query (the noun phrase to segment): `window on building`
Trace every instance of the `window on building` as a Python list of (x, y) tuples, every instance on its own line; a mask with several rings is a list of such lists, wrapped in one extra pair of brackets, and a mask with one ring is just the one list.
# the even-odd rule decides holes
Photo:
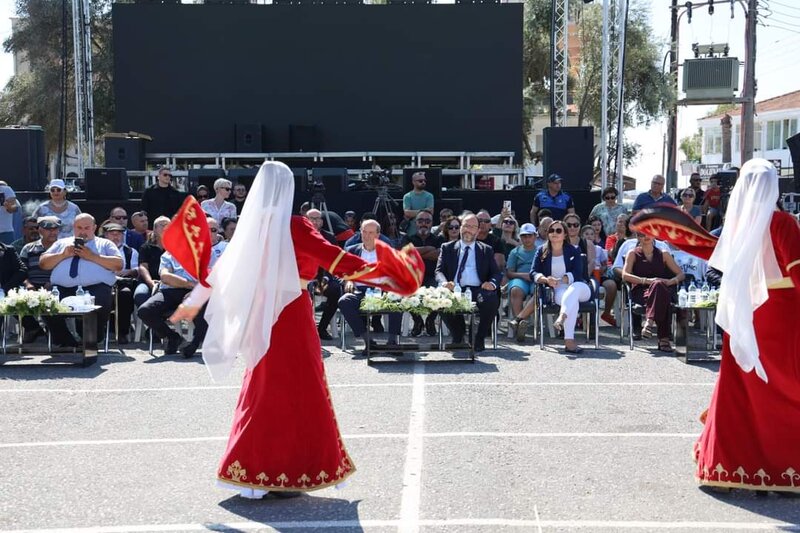
[(797, 117), (792, 119), (783, 119), (783, 133), (782, 137), (783, 141), (782, 146), (783, 149), (789, 149), (785, 142), (786, 139), (798, 133), (798, 121)]
[(782, 135), (782, 125), (781, 121), (768, 121), (766, 125), (767, 126), (766, 143), (766, 150), (779, 150), (783, 146)]
[(739, 152), (740, 148), (739, 149), (740, 143), (740, 125), (734, 125), (732, 129), (732, 153), (735, 154)]
[(722, 131), (721, 127), (712, 127), (704, 129), (704, 154), (717, 154), (722, 153)]
[(753, 143), (754, 151), (761, 151), (763, 146), (763, 122), (758, 122), (754, 124), (754, 141)]

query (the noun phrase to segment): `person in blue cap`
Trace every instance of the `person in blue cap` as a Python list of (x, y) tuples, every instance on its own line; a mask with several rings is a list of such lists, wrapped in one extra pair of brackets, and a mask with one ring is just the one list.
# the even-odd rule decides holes
[(565, 215), (569, 213), (575, 213), (574, 203), (570, 195), (562, 191), (561, 176), (557, 174), (552, 174), (547, 178), (546, 189), (540, 192), (535, 196), (533, 204), (530, 211), (530, 222), (538, 226), (539, 222), (538, 217), (538, 211), (541, 209), (548, 209), (551, 213), (552, 220), (562, 220)]

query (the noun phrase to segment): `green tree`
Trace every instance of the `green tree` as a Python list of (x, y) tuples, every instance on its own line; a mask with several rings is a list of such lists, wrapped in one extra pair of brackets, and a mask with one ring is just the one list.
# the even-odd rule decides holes
[[(661, 43), (655, 39), (649, 21), (649, 12), (640, 2), (633, 0), (630, 5), (626, 45), (624, 127), (648, 125), (665, 114), (674, 97), (667, 74), (662, 73)], [(586, 5), (572, 3), (571, 17), (576, 22), (577, 35), (581, 48), (578, 64), (571, 67), (573, 75), (569, 84), (572, 101), (578, 106), (578, 121), (580, 125), (590, 124), (599, 129), (601, 122), (602, 96), (602, 6), (598, 3)], [(530, 131), (533, 116), (549, 109), (549, 84), (550, 0), (527, 0), (525, 20), (525, 68), (524, 121), (526, 139)], [(623, 147), (626, 163), (637, 158), (638, 145), (628, 139)]]
[[(21, 55), (30, 64), (30, 72), (13, 76), (0, 95), (0, 124), (34, 124), (43, 126), (48, 154), (58, 150), (60, 109), (62, 35), (62, 2), (58, 0), (17, 0), (16, 9), (18, 20), (13, 35), (3, 43), (5, 51)], [(111, 48), (111, 23), (110, 0), (92, 0), (92, 32), (95, 132), (99, 138), (111, 128), (114, 113), (112, 76), (113, 68), (113, 58)], [(73, 144), (75, 137), (75, 103), (72, 19), (72, 4), (67, 0), (66, 7), (67, 40), (66, 45), (68, 71), (67, 82), (67, 145)]]
[(696, 133), (690, 136), (682, 138), (679, 145), (680, 150), (684, 153), (688, 161), (700, 162), (702, 153), (702, 130), (698, 129)]

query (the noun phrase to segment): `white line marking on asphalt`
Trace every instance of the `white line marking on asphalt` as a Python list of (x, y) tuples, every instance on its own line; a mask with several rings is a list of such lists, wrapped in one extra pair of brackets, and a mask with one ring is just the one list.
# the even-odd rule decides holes
[[(475, 519), (446, 519), (442, 520), (424, 519), (418, 521), (418, 526), (443, 527), (516, 527), (530, 529), (539, 525), (544, 528), (564, 528), (602, 530), (636, 530), (640, 529), (653, 530), (665, 530), (684, 529), (714, 531), (800, 531), (800, 525), (784, 522), (729, 522), (675, 521), (671, 522), (647, 521), (558, 520), (491, 519), (473, 518)], [(323, 529), (397, 527), (402, 527), (402, 520), (344, 520), (338, 521), (250, 522), (216, 523), (154, 524), (46, 529), (0, 530), (0, 533), (155, 533), (186, 531), (236, 531), (265, 529), (269, 531), (279, 531), (289, 529)]]
[[(646, 387), (711, 387), (715, 383), (707, 382), (465, 382), (451, 381), (449, 382), (426, 382), (426, 386), (452, 387), (465, 386), (510, 387), (635, 387), (641, 386)], [(212, 391), (223, 390), (240, 390), (240, 385), (231, 385), (229, 386), (197, 386), (177, 387), (125, 388), (72, 389), (62, 388), (22, 388), (0, 389), (0, 394), (8, 394), (13, 393), (20, 394), (51, 393), (92, 394), (159, 392)], [(373, 388), (396, 387), (414, 387), (412, 382), (404, 383), (356, 383), (330, 384), (329, 388)]]
[(403, 478), (403, 484), (398, 531), (402, 533), (417, 533), (419, 529), (419, 520), (424, 439), (425, 399), (425, 366), (417, 361), (414, 365), (411, 411), (409, 425), (407, 450)]
[(537, 530), (538, 533), (542, 533), (542, 528), (540, 518), (538, 511), (538, 507), (534, 504), (534, 513), (536, 522)]
[[(413, 416), (413, 406), (411, 422), (419, 426), (418, 432), (400, 433), (366, 434), (353, 434), (343, 435), (344, 440), (377, 439), (405, 439), (420, 440), (417, 460), (421, 469), (422, 438), (475, 438), (479, 437), (494, 438), (698, 438), (700, 433), (654, 433), (638, 432), (622, 433), (602, 432), (598, 433), (582, 432), (554, 432), (550, 433), (518, 432), (461, 432), (427, 433), (422, 432), (422, 423), (424, 419), (424, 399), (421, 404), (422, 413), (418, 418)], [(68, 446), (148, 444), (183, 443), (223, 441), (227, 440), (228, 436), (215, 436), (211, 437), (203, 437), (131, 439), (87, 440), (44, 441), (0, 443), (0, 449), (60, 446)], [(409, 468), (412, 464), (407, 458), (406, 467), (406, 475), (411, 475)], [(408, 453), (412, 452), (410, 440)]]

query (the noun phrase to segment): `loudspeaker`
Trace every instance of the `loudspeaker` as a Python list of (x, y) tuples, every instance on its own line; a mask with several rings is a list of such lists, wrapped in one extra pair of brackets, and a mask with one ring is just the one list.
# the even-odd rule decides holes
[(189, 194), (195, 195), (198, 185), (205, 185), (209, 190), (210, 196), (212, 199), (215, 195), (213, 185), (216, 180), (220, 178), (226, 178), (225, 169), (190, 169), (188, 172), (188, 184)]
[(316, 152), (320, 150), (320, 136), (317, 127), (313, 125), (289, 125), (289, 152)]
[(543, 163), (545, 179), (553, 173), (560, 175), (562, 179), (562, 189), (566, 191), (590, 191), (593, 177), (594, 145), (593, 127), (545, 127), (544, 132), (544, 158)]
[(85, 191), (87, 200), (103, 200), (128, 201), (130, 189), (126, 168), (87, 168), (85, 171)]
[(263, 153), (263, 130), (261, 124), (245, 124), (237, 123), (235, 126), (235, 151), (241, 153)]
[(110, 168), (123, 168), (127, 170), (146, 170), (145, 145), (146, 140), (141, 138), (115, 137), (105, 137), (105, 164)]
[(800, 192), (800, 133), (786, 139), (786, 143), (790, 151), (793, 165), (794, 179), (794, 192)]
[(303, 193), (307, 192), (308, 188), (308, 172), (307, 168), (296, 168), (292, 167), (291, 170), (293, 174), (295, 183), (295, 196), (299, 193)]
[(312, 178), (315, 183), (322, 183), (325, 188), (325, 192), (330, 193), (338, 193), (347, 191), (348, 177), (347, 169), (343, 168), (312, 168)]
[(427, 181), (425, 190), (432, 193), (435, 199), (437, 199), (441, 196), (442, 180), (442, 168), (403, 168), (403, 189), (404, 193), (413, 190), (412, 178), (413, 174), (420, 172), (424, 173)]
[(0, 128), (0, 161), (2, 161), (2, 179), (6, 181), (10, 187), (16, 191), (43, 191), (47, 183), (46, 165), (45, 160), (44, 133), (41, 128)]

